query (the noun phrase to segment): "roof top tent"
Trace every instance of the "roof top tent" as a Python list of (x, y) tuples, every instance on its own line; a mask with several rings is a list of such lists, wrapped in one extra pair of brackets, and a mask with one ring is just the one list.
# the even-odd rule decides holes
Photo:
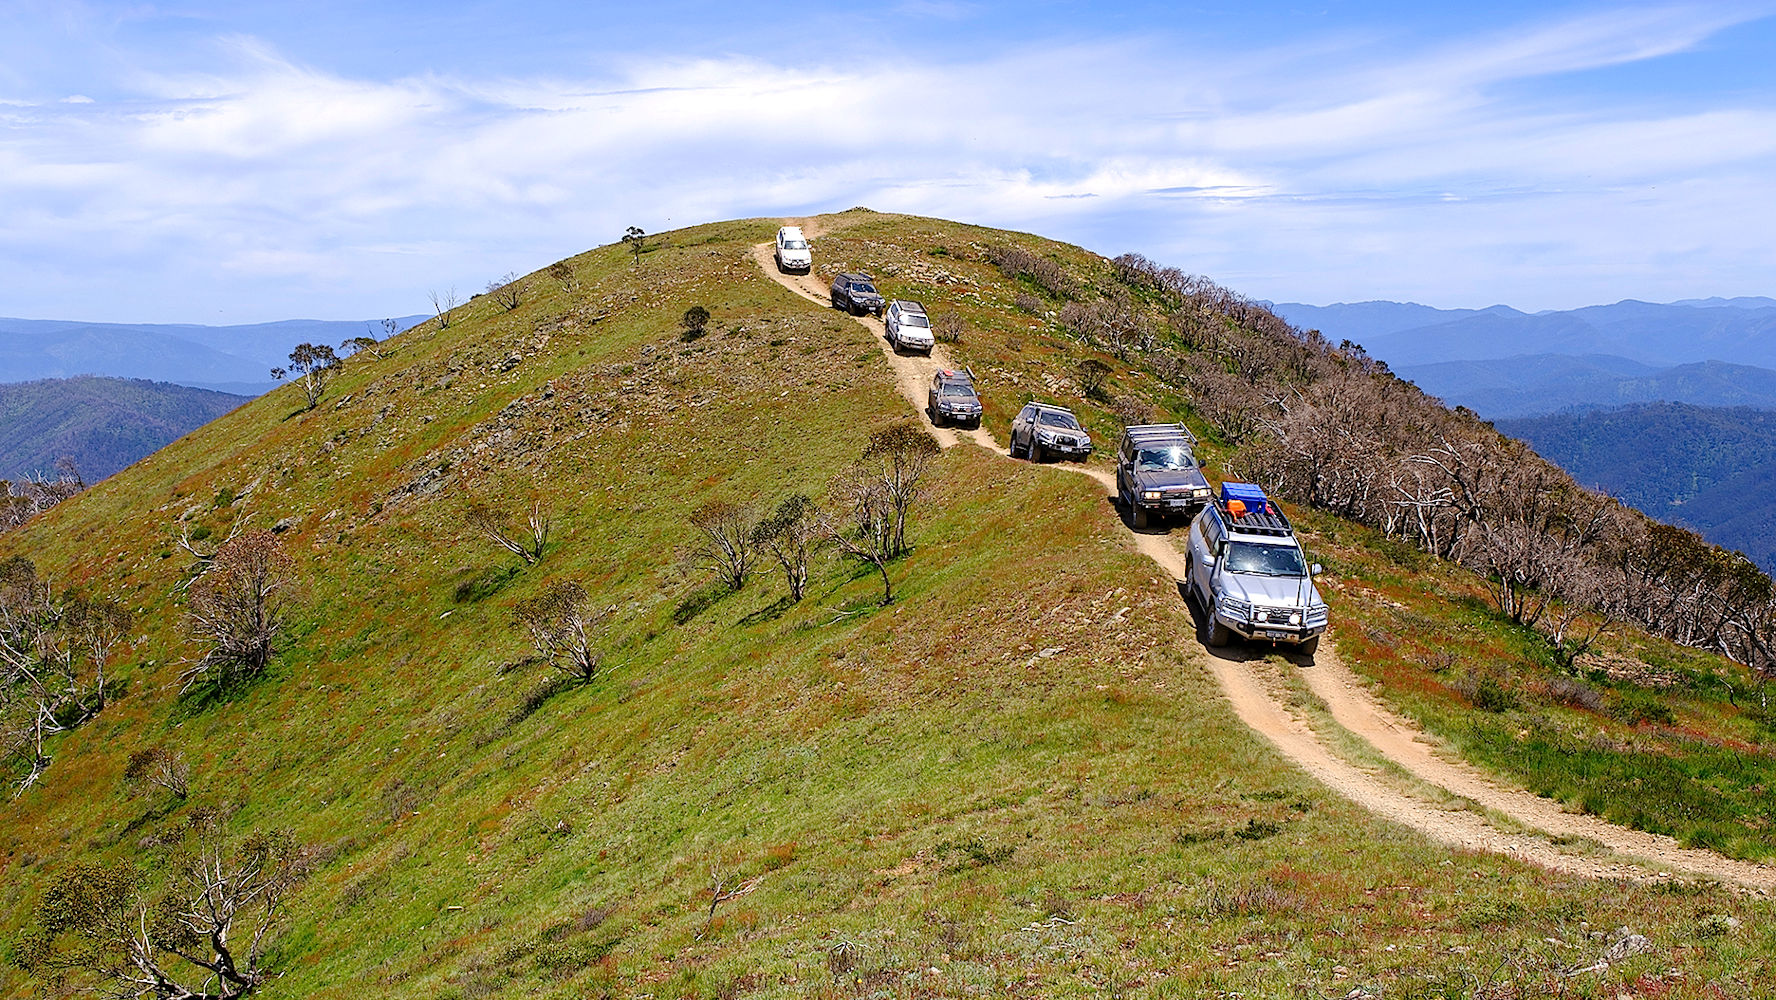
[(1292, 526), (1278, 505), (1268, 499), (1262, 488), (1255, 484), (1232, 482), (1223, 482), (1217, 505), (1225, 516), (1229, 529), (1243, 533), (1280, 536), (1292, 536)]

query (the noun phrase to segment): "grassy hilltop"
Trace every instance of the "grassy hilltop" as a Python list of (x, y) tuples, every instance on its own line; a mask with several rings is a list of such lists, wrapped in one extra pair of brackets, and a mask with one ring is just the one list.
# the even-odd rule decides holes
[[(117, 702), (56, 743), (41, 783), (0, 807), (0, 939), (18, 933), (53, 875), (82, 860), (156, 859), (155, 839), (194, 808), (228, 803), (234, 831), (288, 827), (318, 859), (271, 948), (282, 977), (262, 994), (287, 997), (1258, 996), (1488, 996), (1746, 996), (1772, 990), (1770, 904), (1714, 887), (1588, 881), (1440, 846), (1326, 794), (1237, 721), (1201, 667), (1190, 618), (1169, 581), (1135, 553), (1096, 484), (961, 445), (943, 454), (896, 575), (897, 602), (875, 610), (876, 580), (834, 560), (819, 562), (808, 599), (792, 606), (769, 571), (728, 596), (686, 558), (688, 513), (704, 502), (818, 493), (875, 430), (908, 413), (866, 329), (783, 290), (750, 259), (777, 222), (747, 219), (653, 236), (638, 265), (621, 245), (571, 258), (572, 283), (533, 274), (515, 310), (484, 296), (348, 362), (313, 411), (290, 386), (256, 400), (0, 539), (0, 559), (23, 553), (58, 583), (121, 596), (139, 615)], [(987, 262), (987, 245), (1014, 244), (1052, 261), (1088, 296), (1114, 279), (1096, 255), (1023, 235), (859, 210), (825, 218), (816, 254), (966, 320), (956, 352), (980, 373), (995, 434), (1032, 392), (1075, 404), (1100, 442), (1118, 427), (1108, 409), (1078, 395), (1070, 373), (1083, 352), (1051, 318), (1059, 300)], [(1464, 655), (1527, 664), (1536, 652), (1480, 612), (1470, 579), (1327, 517), (1303, 516), (1340, 586), (1330, 593), (1352, 664), (1387, 682), (1409, 712), (1511, 774), (1538, 767), (1510, 746), (1536, 706), (1482, 713), (1400, 635), (1448, 626)], [(179, 697), (177, 678), (195, 649), (181, 634), (182, 532), (223, 536), (233, 524), (281, 525), (304, 587), (295, 629), (268, 676), (222, 697)], [(557, 580), (579, 580), (611, 614), (602, 644), (610, 675), (558, 693), (511, 622), (512, 605)], [(519, 570), (464, 523), (464, 500), (533, 484), (552, 500), (559, 526), (540, 564)], [(1746, 788), (1764, 779), (1768, 748), (1697, 681), (1671, 717), (1711, 740), (1732, 730)], [(193, 763), (187, 803), (129, 798), (120, 778), (132, 751), (176, 747)], [(1611, 760), (1690, 759), (1677, 734), (1602, 716), (1580, 720), (1625, 738)], [(1605, 946), (1593, 936), (1625, 925), (1653, 940), (1654, 951), (1575, 977)], [(1643, 639), (1622, 640), (1612, 656), (1654, 655), (1681, 676), (1713, 676), (1714, 662)], [(1189, 418), (1187, 403), (1120, 365), (1113, 386)], [(1719, 823), (1753, 831), (1738, 853), (1766, 853), (1755, 791)], [(706, 337), (681, 341), (677, 318), (695, 304), (713, 314)], [(39, 996), (41, 985), (10, 965), (0, 970), (0, 995)], [(710, 909), (713, 881), (753, 888)]]

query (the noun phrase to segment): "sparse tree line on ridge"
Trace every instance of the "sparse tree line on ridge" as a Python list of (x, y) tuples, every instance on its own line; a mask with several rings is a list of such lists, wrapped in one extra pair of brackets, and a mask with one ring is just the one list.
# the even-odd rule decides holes
[[(1353, 343), (1334, 346), (1315, 331), (1299, 331), (1263, 307), (1213, 282), (1128, 254), (1111, 262), (1122, 289), (1096, 302), (1068, 301), (1058, 320), (1083, 341), (1127, 361), (1143, 363), (1168, 384), (1187, 392), (1197, 410), (1236, 451), (1232, 470), (1291, 497), (1473, 569), (1485, 579), (1492, 602), (1511, 622), (1540, 631), (1568, 666), (1612, 626), (1629, 621), (1679, 643), (1716, 651), (1751, 668), (1762, 679), (1776, 675), (1776, 594), (1769, 577), (1743, 555), (1708, 544), (1692, 532), (1660, 523), (1576, 483), (1570, 476), (1464, 409), (1450, 410), (1392, 374)], [(1008, 274), (1028, 276), (1053, 291), (1074, 287), (1029, 263), (1032, 253), (1001, 251), (997, 261)]]

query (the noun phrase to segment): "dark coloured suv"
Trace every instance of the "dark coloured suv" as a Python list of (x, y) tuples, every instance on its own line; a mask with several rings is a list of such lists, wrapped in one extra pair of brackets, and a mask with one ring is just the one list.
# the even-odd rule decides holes
[(933, 377), (928, 396), (928, 413), (934, 425), (961, 424), (978, 427), (982, 417), (982, 404), (974, 385), (971, 371), (940, 370)]
[(1155, 519), (1170, 516), (1191, 517), (1210, 500), (1211, 490), (1193, 453), (1195, 436), (1181, 424), (1130, 425), (1124, 433), (1117, 455), (1117, 498), (1128, 509), (1134, 526), (1142, 529)]
[(870, 276), (859, 273), (840, 273), (833, 281), (830, 290), (831, 305), (835, 308), (841, 308), (854, 315), (871, 314), (879, 315), (885, 310), (885, 300), (876, 289)]
[(1085, 460), (1093, 449), (1090, 437), (1069, 409), (1049, 404), (1032, 402), (1025, 405), (1013, 421), (1009, 449), (1012, 457), (1022, 457), (1041, 463), (1051, 456)]

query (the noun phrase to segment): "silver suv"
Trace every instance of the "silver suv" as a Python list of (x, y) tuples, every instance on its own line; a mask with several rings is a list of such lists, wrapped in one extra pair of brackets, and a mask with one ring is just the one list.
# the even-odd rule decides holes
[(1012, 422), (1009, 450), (1012, 457), (1023, 457), (1040, 463), (1050, 457), (1064, 457), (1084, 461), (1092, 451), (1092, 440), (1069, 409), (1049, 404), (1032, 402), (1025, 405)]
[(889, 306), (885, 315), (886, 336), (896, 351), (907, 350), (920, 352), (929, 356), (934, 348), (935, 340), (930, 321), (922, 303), (911, 300), (894, 300)]
[(1186, 589), (1206, 616), (1209, 646), (1227, 645), (1235, 636), (1292, 645), (1312, 656), (1328, 624), (1328, 610), (1312, 579), (1322, 571), (1318, 564), (1308, 565), (1291, 525), (1280, 509), (1255, 484), (1223, 483), (1221, 496), (1204, 508), (1194, 521), (1188, 538)]

